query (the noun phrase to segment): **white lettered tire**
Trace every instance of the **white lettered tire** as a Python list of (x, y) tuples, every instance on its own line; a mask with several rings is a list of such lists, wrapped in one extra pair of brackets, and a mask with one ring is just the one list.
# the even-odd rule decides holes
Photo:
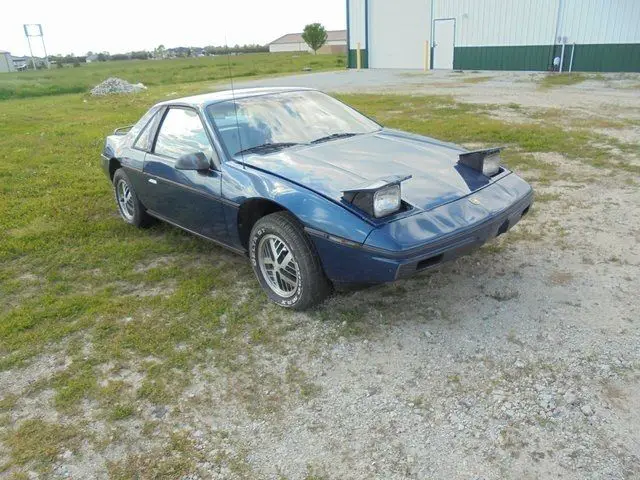
[(283, 307), (299, 310), (303, 310), (318, 304), (331, 293), (331, 284), (324, 274), (319, 258), (312, 243), (295, 218), (287, 212), (280, 211), (261, 218), (254, 226), (250, 234), (249, 245), (250, 260), (255, 273), (264, 291), (272, 301)]

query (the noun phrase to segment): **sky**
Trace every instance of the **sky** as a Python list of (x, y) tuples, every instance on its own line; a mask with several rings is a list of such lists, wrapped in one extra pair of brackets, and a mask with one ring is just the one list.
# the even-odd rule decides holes
[[(346, 19), (346, 0), (180, 0), (176, 1), (160, 0), (88, 0), (82, 1), (60, 0), (9, 0), (0, 7), (0, 50), (5, 50), (16, 56), (27, 55), (29, 51), (22, 24), (37, 23), (42, 24), (47, 53), (84, 55), (89, 51), (98, 52), (123, 53), (140, 50), (152, 50), (162, 43), (166, 47), (247, 44), (265, 44), (284, 34), (299, 32), (309, 23), (321, 22), (327, 30), (345, 29)], [(42, 46), (37, 38), (32, 40), (35, 56), (42, 56)]]

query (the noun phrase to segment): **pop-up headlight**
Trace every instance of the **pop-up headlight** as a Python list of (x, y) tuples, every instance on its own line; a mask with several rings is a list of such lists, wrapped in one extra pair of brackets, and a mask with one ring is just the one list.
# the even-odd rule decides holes
[(402, 208), (401, 191), (401, 182), (411, 178), (411, 174), (406, 176), (395, 176), (384, 178), (363, 186), (343, 191), (343, 199), (367, 213), (372, 217), (379, 218), (387, 216), (397, 212)]
[(491, 177), (500, 172), (501, 157), (500, 156), (501, 147), (493, 148), (462, 153), (460, 154), (458, 163), (470, 167), (488, 177)]

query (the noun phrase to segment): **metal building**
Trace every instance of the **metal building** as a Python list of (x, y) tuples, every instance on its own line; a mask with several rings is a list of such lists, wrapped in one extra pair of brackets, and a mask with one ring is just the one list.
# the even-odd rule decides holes
[(0, 50), (0, 72), (11, 72), (15, 71), (15, 69), (12, 57), (9, 52)]
[[(270, 52), (297, 52), (295, 51), (311, 52), (311, 49), (302, 38), (302, 33), (293, 33), (284, 35), (268, 44)], [(318, 53), (346, 53), (346, 30), (340, 30), (338, 31), (327, 31), (327, 42), (318, 51)]]
[(640, 71), (640, 0), (347, 0), (347, 40), (349, 52), (349, 67), (356, 68), (359, 48), (361, 67), (366, 68), (425, 68), (443, 69), (514, 70), (552, 70), (554, 56), (562, 57), (562, 71)]

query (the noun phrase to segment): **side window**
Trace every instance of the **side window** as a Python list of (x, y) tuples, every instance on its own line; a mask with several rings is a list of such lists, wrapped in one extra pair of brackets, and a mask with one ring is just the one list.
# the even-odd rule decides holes
[(153, 107), (145, 113), (135, 125), (131, 128), (127, 134), (131, 139), (136, 139), (143, 128), (148, 124), (150, 119), (155, 116), (158, 111), (158, 107)]
[(185, 154), (189, 153), (202, 152), (206, 154), (208, 158), (212, 158), (213, 154), (212, 148), (199, 116), (193, 110), (181, 108), (170, 108), (165, 116), (159, 131), (155, 145), (154, 153), (176, 159)]
[(138, 137), (133, 146), (133, 148), (140, 150), (146, 151), (150, 151), (151, 147), (151, 136), (156, 119), (158, 114), (155, 114), (147, 123), (142, 132)]

